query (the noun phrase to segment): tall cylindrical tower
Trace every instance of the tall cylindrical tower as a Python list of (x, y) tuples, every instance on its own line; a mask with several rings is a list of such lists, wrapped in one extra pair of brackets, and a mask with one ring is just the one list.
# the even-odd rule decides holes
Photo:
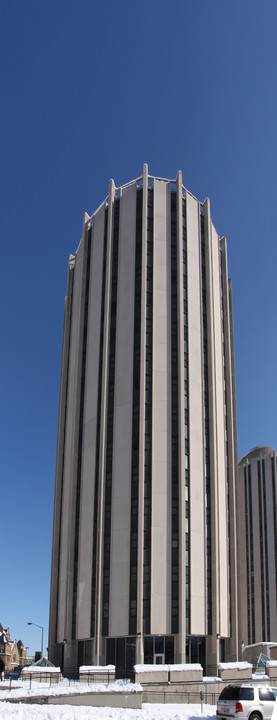
[(240, 596), (239, 619), (239, 633), (240, 643), (246, 645), (270, 641), (277, 642), (277, 615), (276, 611), (277, 603), (277, 475), (276, 452), (274, 448), (269, 446), (255, 447), (241, 458), (239, 465), (238, 503), (238, 565)]
[(226, 240), (220, 239), (211, 221), (209, 199), (202, 204), (183, 187), (181, 171), (175, 181), (149, 176), (146, 164), (141, 177), (117, 189), (111, 180), (108, 197), (91, 217), (85, 214), (82, 239), (75, 256), (70, 256), (65, 310), (57, 455), (51, 586), (49, 657), (59, 663), (63, 656), (66, 668), (75, 668), (81, 664), (115, 662), (120, 675), (136, 662), (201, 662), (207, 671), (215, 672), (218, 659), (237, 658), (237, 591), (235, 515), (235, 482), (237, 458), (231, 288), (227, 270)]

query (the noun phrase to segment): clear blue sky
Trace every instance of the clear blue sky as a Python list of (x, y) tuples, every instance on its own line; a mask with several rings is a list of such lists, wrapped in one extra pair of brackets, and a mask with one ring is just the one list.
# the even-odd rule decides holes
[(44, 626), (47, 637), (56, 442), (64, 299), (66, 288), (68, 255), (76, 250), (81, 236), (83, 212), (92, 213), (108, 193), (108, 180), (113, 177), (117, 186), (141, 174), (143, 162), (148, 162), (150, 174), (174, 178), (181, 168), (184, 185), (201, 200), (210, 197), (213, 220), (219, 234), (227, 236), (229, 271), (233, 281), (239, 457), (255, 445), (277, 445), (276, 392), (276, 284), (277, 52), (277, 0), (131, 0), (75, 0), (4, 0), (1, 7), (0, 47), (1, 59), (1, 157), (0, 161), (1, 247), (1, 549), (0, 622), (34, 651), (40, 648), (41, 630), (27, 626), (28, 620)]

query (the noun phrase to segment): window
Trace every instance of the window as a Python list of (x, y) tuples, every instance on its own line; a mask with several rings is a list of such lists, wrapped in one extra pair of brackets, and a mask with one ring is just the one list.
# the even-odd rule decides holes
[(240, 699), (243, 700), (253, 700), (254, 698), (254, 688), (245, 687), (241, 687), (240, 690)]
[(259, 699), (262, 701), (268, 700), (273, 701), (275, 701), (275, 697), (273, 691), (269, 688), (259, 688)]

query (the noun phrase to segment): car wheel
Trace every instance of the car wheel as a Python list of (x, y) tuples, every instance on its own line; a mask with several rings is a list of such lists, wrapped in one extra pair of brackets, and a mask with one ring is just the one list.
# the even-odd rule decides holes
[(250, 715), (249, 720), (263, 720), (262, 716), (258, 713), (255, 712)]

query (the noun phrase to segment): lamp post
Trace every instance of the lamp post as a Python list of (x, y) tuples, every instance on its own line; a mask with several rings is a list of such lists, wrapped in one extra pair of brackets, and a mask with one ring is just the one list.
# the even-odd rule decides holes
[(217, 667), (220, 661), (221, 663), (221, 648), (220, 646), (221, 636), (219, 632), (217, 635)]
[(37, 624), (32, 622), (28, 622), (28, 625), (33, 625), (41, 629), (42, 631), (41, 648), (41, 657), (43, 657), (43, 633), (44, 629), (43, 626), (41, 626)]
[(67, 640), (65, 637), (64, 640), (62, 642), (62, 649), (61, 666), (61, 671), (63, 674), (64, 670), (64, 659), (65, 645), (67, 644)]

